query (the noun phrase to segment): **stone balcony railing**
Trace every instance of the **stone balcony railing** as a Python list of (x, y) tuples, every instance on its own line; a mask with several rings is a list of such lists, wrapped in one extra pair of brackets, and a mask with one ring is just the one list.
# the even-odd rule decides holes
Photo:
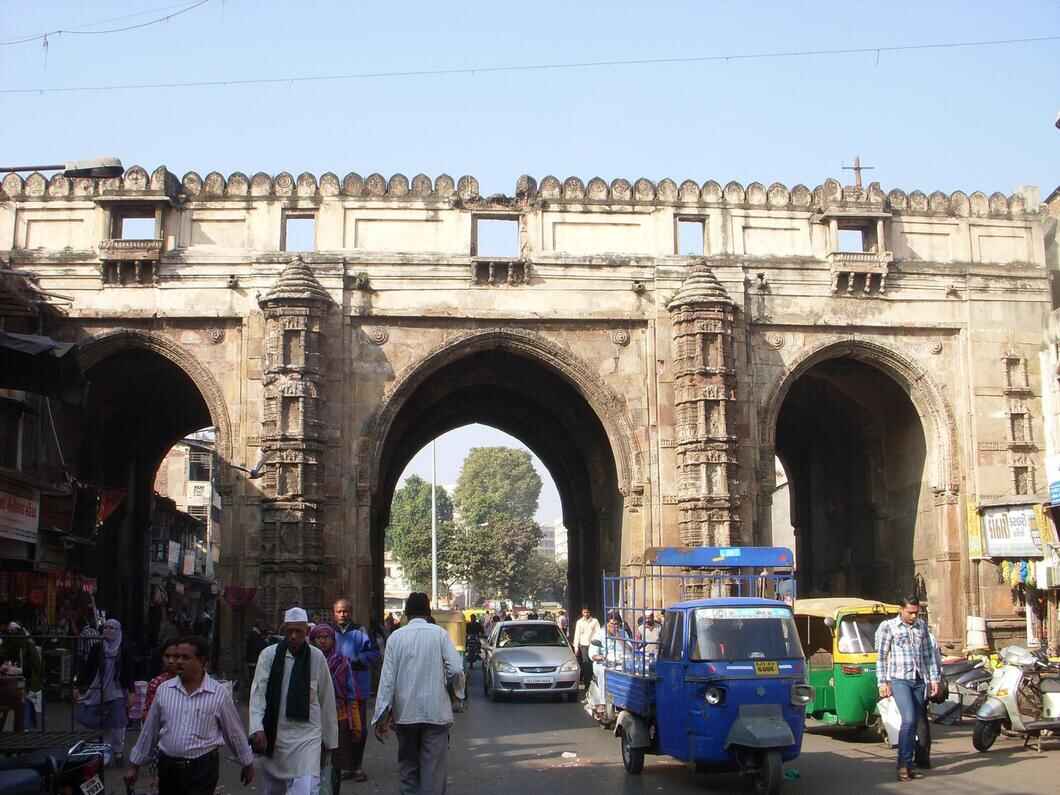
[(100, 259), (110, 261), (158, 261), (161, 255), (163, 243), (162, 239), (105, 239), (100, 242), (99, 247)]
[(832, 293), (838, 292), (841, 279), (846, 279), (846, 293), (853, 294), (855, 287), (855, 282), (859, 276), (863, 277), (863, 293), (871, 293), (874, 280), (881, 295), (886, 291), (886, 279), (893, 256), (891, 252), (850, 252), (832, 251), (828, 255), (832, 273)]

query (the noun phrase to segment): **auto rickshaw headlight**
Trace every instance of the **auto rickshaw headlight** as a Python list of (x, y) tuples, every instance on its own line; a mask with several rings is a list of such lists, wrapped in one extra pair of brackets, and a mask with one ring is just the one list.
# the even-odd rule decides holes
[(792, 686), (791, 697), (791, 704), (797, 706), (804, 706), (808, 704), (813, 700), (814, 694), (814, 688), (807, 684), (796, 684)]
[(708, 705), (718, 705), (723, 703), (725, 698), (725, 692), (721, 687), (712, 686), (707, 688), (705, 695), (705, 700)]

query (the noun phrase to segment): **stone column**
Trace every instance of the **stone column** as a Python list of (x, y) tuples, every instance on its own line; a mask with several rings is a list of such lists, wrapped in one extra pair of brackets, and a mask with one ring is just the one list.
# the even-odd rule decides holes
[(741, 543), (737, 470), (738, 461), (734, 431), (735, 418), (736, 378), (733, 344), (735, 305), (704, 261), (692, 267), (679, 292), (668, 304), (673, 332), (676, 457), (680, 538), (686, 546), (724, 546)]
[(322, 583), (325, 575), (322, 515), (325, 435), (321, 415), (321, 356), (322, 322), (333, 301), (300, 257), (288, 263), (269, 292), (259, 301), (265, 320), (265, 343), (263, 377), (264, 403), (261, 445), (266, 464), (263, 487), (260, 577), (261, 606), (270, 622), (280, 620), (284, 609), (299, 604), (312, 614), (324, 608)]

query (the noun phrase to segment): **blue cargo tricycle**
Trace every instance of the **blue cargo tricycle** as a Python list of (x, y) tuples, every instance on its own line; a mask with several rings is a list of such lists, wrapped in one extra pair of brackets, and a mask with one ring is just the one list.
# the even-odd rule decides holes
[[(610, 620), (603, 642), (607, 649), (606, 689), (618, 712), (614, 733), (620, 738), (623, 763), (630, 775), (642, 772), (646, 754), (662, 754), (682, 760), (702, 771), (739, 770), (753, 777), (757, 792), (779, 793), (783, 777), (783, 763), (799, 756), (803, 736), (806, 705), (812, 700), (813, 690), (807, 683), (804, 657), (790, 603), (794, 599), (793, 558), (789, 549), (766, 547), (698, 547), (648, 549), (640, 574), (604, 577), (605, 612)], [(647, 631), (644, 617), (666, 603), (660, 632)]]

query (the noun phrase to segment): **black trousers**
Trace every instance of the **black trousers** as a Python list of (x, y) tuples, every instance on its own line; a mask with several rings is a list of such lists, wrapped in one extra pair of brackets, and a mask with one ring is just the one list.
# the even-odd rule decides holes
[(580, 664), (581, 682), (587, 689), (593, 680), (593, 665), (589, 650), (590, 646), (579, 646), (580, 658)]
[(219, 754), (216, 749), (192, 760), (171, 758), (160, 752), (157, 764), (159, 795), (213, 795), (218, 784), (219, 772)]

